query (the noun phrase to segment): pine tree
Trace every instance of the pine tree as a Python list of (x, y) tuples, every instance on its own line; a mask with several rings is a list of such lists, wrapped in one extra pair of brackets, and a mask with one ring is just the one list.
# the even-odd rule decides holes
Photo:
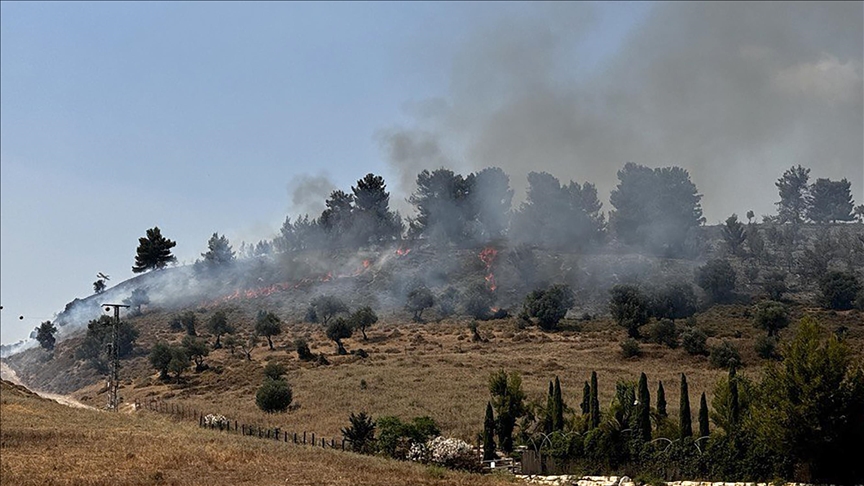
[(795, 224), (803, 222), (807, 205), (809, 173), (811, 169), (806, 169), (800, 166), (789, 168), (775, 184), (778, 189), (781, 201), (777, 202), (780, 223), (791, 222)]
[(668, 417), (667, 408), (667, 403), (665, 397), (665, 391), (661, 380), (658, 385), (657, 396), (657, 408), (658, 416), (663, 417), (663, 418)]
[(234, 252), (227, 239), (224, 235), (220, 236), (216, 233), (214, 233), (208, 241), (208, 252), (201, 254), (205, 262), (214, 266), (224, 265), (233, 262), (235, 258)]
[(638, 384), (638, 391), (637, 426), (643, 440), (646, 441), (650, 441), (651, 437), (650, 406), (650, 394), (648, 388), (647, 377), (643, 371), (640, 376)]
[(141, 273), (148, 270), (164, 268), (169, 263), (177, 260), (171, 253), (171, 249), (176, 246), (176, 242), (164, 237), (157, 226), (146, 231), (146, 237), (139, 238), (139, 243), (135, 260), (135, 266), (131, 267), (134, 273)]
[(56, 342), (55, 333), (57, 332), (57, 328), (51, 322), (46, 320), (37, 328), (37, 333), (36, 338), (41, 347), (49, 351), (53, 351)]
[(559, 378), (556, 375), (553, 394), (553, 400), (554, 406), (552, 420), (552, 431), (562, 431), (564, 428), (564, 419), (563, 414), (564, 410), (564, 406)]
[(592, 370), (590, 389), (590, 403), (589, 407), (590, 420), (589, 424), (591, 429), (598, 427), (600, 423), (600, 411), (598, 391), (597, 376), (596, 372)]
[(709, 427), (709, 422), (708, 409), (706, 397), (706, 394), (703, 392), (700, 399), (699, 420), (699, 437), (705, 437), (710, 434)]
[(496, 425), (493, 413), (493, 409), (491, 403), (487, 401), (486, 413), (484, 421), (483, 440), (483, 460), (486, 461), (491, 460), (495, 458), (495, 450), (496, 448), (494, 438)]
[(687, 381), (685, 376), (682, 372), (681, 377), (681, 389), (679, 413), (680, 433), (681, 440), (692, 436), (693, 434), (692, 427), (692, 421)]

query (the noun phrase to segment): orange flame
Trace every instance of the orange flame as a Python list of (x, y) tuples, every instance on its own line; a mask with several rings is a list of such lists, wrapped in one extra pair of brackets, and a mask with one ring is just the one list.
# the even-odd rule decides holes
[(478, 256), (485, 265), (488, 273), (485, 277), (488, 287), (493, 293), (497, 288), (497, 286), (494, 275), (491, 268), (494, 261), (497, 256), (498, 252), (494, 247), (486, 247), (480, 252)]
[(404, 256), (410, 253), (412, 249), (408, 248), (398, 248), (396, 251), (396, 255), (400, 256)]

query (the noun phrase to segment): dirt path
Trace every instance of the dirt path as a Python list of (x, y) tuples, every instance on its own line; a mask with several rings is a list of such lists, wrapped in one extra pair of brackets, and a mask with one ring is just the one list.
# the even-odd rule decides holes
[[(84, 404), (74, 399), (69, 396), (43, 392), (31, 389), (33, 392), (44, 398), (49, 399), (70, 407), (97, 410), (96, 408)], [(11, 382), (18, 385), (30, 388), (21, 382), (14, 370), (13, 370), (4, 362), (0, 359), (0, 378)]]

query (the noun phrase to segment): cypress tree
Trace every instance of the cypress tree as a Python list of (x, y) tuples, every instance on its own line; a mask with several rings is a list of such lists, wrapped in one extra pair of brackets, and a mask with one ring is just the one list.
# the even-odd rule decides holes
[(486, 413), (484, 421), (483, 440), (483, 460), (490, 460), (494, 459), (496, 446), (495, 447), (494, 437), (496, 425), (494, 418), (493, 411), (491, 403), (487, 402)]
[(583, 395), (581, 405), (581, 411), (583, 415), (589, 414), (590, 408), (590, 386), (587, 380), (586, 382), (585, 380), (583, 388)]
[(679, 411), (680, 435), (682, 440), (693, 436), (692, 425), (691, 411), (690, 407), (688, 386), (685, 374), (681, 373), (681, 380), (680, 402)]
[(647, 381), (647, 377), (643, 371), (640, 376), (638, 384), (638, 391), (637, 426), (640, 434), (643, 440), (647, 441), (651, 441), (650, 407), (650, 396)]
[(564, 428), (564, 419), (563, 414), (564, 410), (564, 406), (560, 382), (558, 376), (556, 376), (555, 380), (553, 397), (554, 407), (553, 409), (554, 413), (552, 417), (553, 421), (552, 426), (552, 431), (562, 431)]
[(554, 391), (553, 384), (550, 380), (548, 389), (547, 402), (543, 420), (543, 428), (545, 433), (550, 433), (553, 431), (554, 423), (553, 425), (555, 412)]
[(589, 413), (590, 415), (589, 428), (593, 429), (599, 426), (600, 422), (600, 412), (598, 388), (596, 371), (592, 371), (590, 389), (590, 408)]
[(665, 418), (668, 416), (666, 406), (665, 391), (661, 380), (658, 385), (657, 396), (657, 402), (656, 406), (659, 417)]
[(703, 392), (700, 399), (699, 420), (699, 437), (704, 437), (710, 435), (709, 426), (709, 418), (707, 402), (705, 393)]
[(740, 413), (738, 383), (735, 368), (731, 367), (729, 371), (729, 379), (728, 377), (729, 387), (730, 413), (730, 424), (735, 431), (739, 420)]

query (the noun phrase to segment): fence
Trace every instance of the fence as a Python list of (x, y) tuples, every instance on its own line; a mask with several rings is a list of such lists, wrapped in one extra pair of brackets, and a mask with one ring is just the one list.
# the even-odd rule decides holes
[(260, 438), (301, 445), (309, 445), (318, 447), (345, 450), (346, 446), (350, 448), (350, 441), (343, 438), (337, 439), (320, 437), (316, 438), (316, 433), (304, 431), (302, 433), (285, 431), (278, 427), (264, 427), (254, 424), (246, 424), (236, 421), (227, 420), (224, 422), (206, 421), (204, 413), (199, 410), (179, 404), (157, 400), (151, 400), (142, 405), (137, 399), (134, 405), (136, 409), (144, 408), (150, 411), (178, 416), (182, 419), (197, 419), (199, 427), (223, 431), (227, 433), (236, 433), (246, 436), (256, 436)]

